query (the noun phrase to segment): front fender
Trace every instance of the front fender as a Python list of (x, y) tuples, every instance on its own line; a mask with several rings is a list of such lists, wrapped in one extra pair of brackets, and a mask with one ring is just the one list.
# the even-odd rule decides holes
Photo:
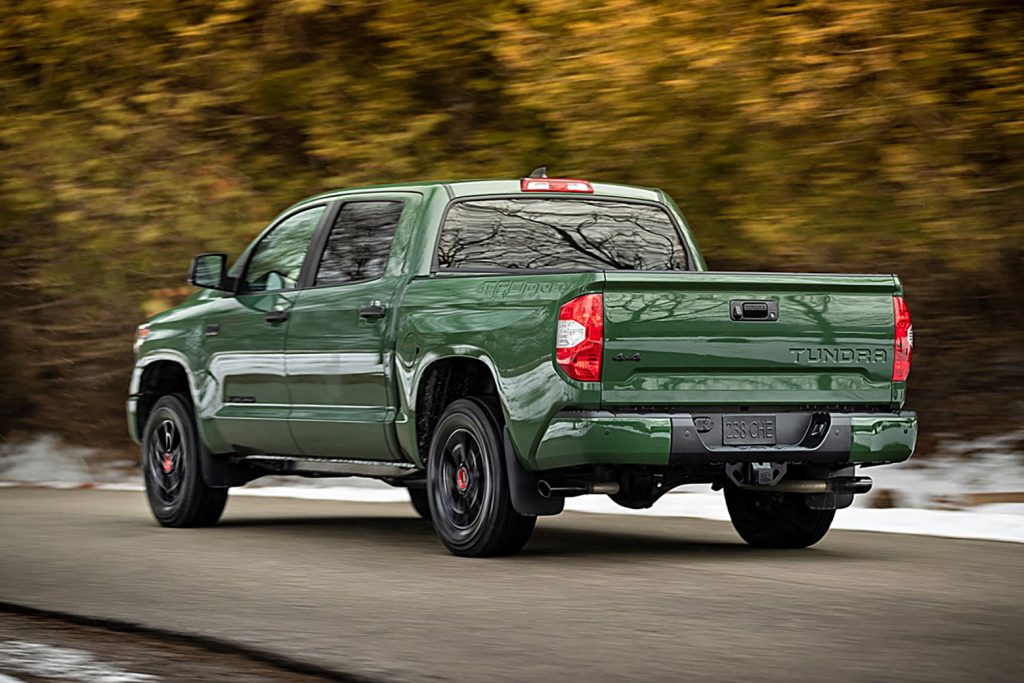
[(147, 368), (157, 362), (173, 362), (184, 371), (188, 384), (190, 397), (195, 408), (196, 425), (199, 436), (205, 446), (216, 452), (228, 450), (220, 441), (210, 416), (216, 407), (217, 392), (201, 381), (201, 377), (193, 368), (187, 355), (177, 350), (164, 348), (147, 352), (138, 358), (133, 369), (126, 408), (127, 412), (129, 433), (135, 443), (140, 443), (143, 425), (139, 423), (138, 416), (139, 400), (142, 393), (142, 380)]

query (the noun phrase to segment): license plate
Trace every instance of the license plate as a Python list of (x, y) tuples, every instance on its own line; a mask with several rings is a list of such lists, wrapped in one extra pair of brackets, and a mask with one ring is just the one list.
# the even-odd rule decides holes
[(723, 421), (723, 445), (776, 445), (776, 420), (774, 415), (725, 415)]

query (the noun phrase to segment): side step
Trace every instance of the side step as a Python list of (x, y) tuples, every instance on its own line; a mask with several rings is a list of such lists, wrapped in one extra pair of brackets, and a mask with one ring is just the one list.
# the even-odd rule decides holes
[(299, 458), (287, 456), (263, 455), (251, 455), (238, 458), (237, 461), (257, 466), (276, 472), (287, 474), (301, 474), (317, 476), (359, 476), (400, 478), (412, 476), (422, 472), (416, 465), (410, 463), (345, 459), (311, 458)]

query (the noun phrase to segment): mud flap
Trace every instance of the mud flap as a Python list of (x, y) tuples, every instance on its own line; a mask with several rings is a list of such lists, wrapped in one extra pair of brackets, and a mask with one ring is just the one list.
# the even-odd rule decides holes
[(519, 514), (540, 516), (555, 515), (561, 513), (564, 507), (564, 497), (558, 496), (544, 498), (538, 493), (536, 477), (524, 469), (518, 459), (511, 441), (507, 425), (503, 430), (503, 447), (509, 486), (511, 501), (514, 508)]
[(225, 488), (244, 485), (271, 472), (243, 463), (232, 462), (227, 455), (215, 455), (200, 441), (198, 450), (202, 476), (206, 485), (212, 488)]

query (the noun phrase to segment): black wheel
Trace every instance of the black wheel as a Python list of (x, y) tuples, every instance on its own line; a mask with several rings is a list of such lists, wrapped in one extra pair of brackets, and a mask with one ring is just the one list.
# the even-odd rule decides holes
[(810, 546), (821, 540), (829, 529), (835, 514), (835, 510), (817, 510), (807, 507), (802, 494), (753, 491), (731, 486), (725, 489), (726, 502), (734, 528), (745, 541), (752, 546), (764, 548), (802, 548)]
[(501, 445), (498, 417), (486, 404), (476, 399), (460, 399), (449, 406), (442, 416), (432, 438), (428, 459), (428, 497), (434, 528), (441, 541), (455, 555), (473, 557), (508, 555), (517, 552), (527, 543), (536, 523), (536, 516), (519, 515), (512, 506)]
[(226, 503), (228, 492), (227, 488), (211, 488), (205, 484), (200, 469), (199, 444), (189, 404), (179, 395), (168, 395), (159, 399), (152, 409), (143, 433), (142, 465), (148, 501), (154, 516), (161, 525), (168, 527), (196, 527), (213, 525), (219, 520)]
[(429, 505), (427, 490), (426, 488), (408, 488), (411, 504), (420, 517), (427, 521), (431, 521), (431, 513)]

